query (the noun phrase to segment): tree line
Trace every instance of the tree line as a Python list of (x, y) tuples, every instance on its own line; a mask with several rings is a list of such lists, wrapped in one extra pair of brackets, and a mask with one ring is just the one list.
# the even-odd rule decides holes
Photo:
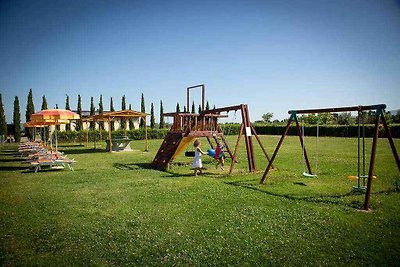
[[(14, 134), (14, 138), (16, 142), (20, 142), (21, 138), (21, 122), (20, 105), (18, 96), (15, 96), (14, 102), (13, 123), (8, 128), (3, 104), (2, 97), (0, 93), (0, 136), (7, 136), (9, 132)], [(154, 107), (154, 103), (151, 103), (150, 108), (150, 128), (153, 129), (158, 127), (160, 129), (167, 127), (163, 114), (164, 112), (163, 102), (160, 99), (160, 105), (159, 124), (157, 125), (155, 121)], [(34, 106), (32, 89), (30, 89), (27, 98), (27, 102), (25, 115), (27, 123), (30, 119), (30, 115), (35, 113), (35, 108)], [(79, 114), (81, 119), (77, 120), (75, 126), (75, 131), (83, 130), (82, 113), (82, 99), (79, 93), (77, 105), (76, 113)], [(134, 122), (133, 118), (120, 120), (120, 129), (125, 129), (128, 124), (130, 129), (134, 129)], [(99, 115), (104, 113), (103, 98), (100, 94), (97, 111)], [(96, 115), (96, 107), (94, 97), (91, 97), (90, 110), (90, 116)], [(49, 108), (45, 94), (42, 98), (41, 110), (45, 110)], [(146, 113), (144, 94), (142, 92), (141, 97), (141, 112)], [(30, 128), (25, 128), (25, 133), (28, 138), (33, 138), (33, 130)], [(65, 110), (71, 110), (69, 95), (66, 95)], [(121, 101), (121, 109), (126, 110), (127, 108), (125, 95), (123, 95)], [(111, 112), (115, 111), (113, 97), (111, 97), (109, 110)], [(195, 102), (193, 101), (191, 109), (191, 113), (196, 113)], [(140, 117), (139, 127), (144, 128), (144, 119)], [(89, 129), (94, 130), (95, 128), (95, 122), (90, 122)], [(99, 128), (104, 131), (104, 122), (99, 122)], [(179, 102), (176, 104), (176, 112), (181, 112)], [(110, 125), (112, 131), (116, 131), (113, 120)], [(66, 124), (66, 131), (71, 130), (71, 124)], [(210, 109), (209, 103), (207, 100), (206, 110)], [(199, 113), (203, 110), (199, 104), (198, 111)], [(132, 111), (132, 106), (130, 103), (128, 109)], [(183, 112), (188, 112), (185, 105)], [(58, 109), (58, 104), (56, 104), (54, 108)]]
[[(323, 125), (353, 125), (358, 123), (358, 115), (353, 116), (350, 112), (343, 112), (341, 113), (331, 113), (309, 114), (304, 114), (298, 117), (299, 121), (310, 125), (314, 125), (318, 124)], [(375, 124), (375, 111), (370, 110), (370, 111), (361, 113), (363, 114), (360, 117), (360, 123), (364, 122), (364, 124)], [(262, 120), (256, 122), (263, 123), (273, 123), (278, 124), (287, 122), (288, 118), (281, 121), (277, 120), (272, 120), (273, 116), (273, 113), (269, 112), (262, 115)], [(400, 108), (394, 115), (389, 112), (385, 112), (385, 118), (388, 123), (400, 123)]]

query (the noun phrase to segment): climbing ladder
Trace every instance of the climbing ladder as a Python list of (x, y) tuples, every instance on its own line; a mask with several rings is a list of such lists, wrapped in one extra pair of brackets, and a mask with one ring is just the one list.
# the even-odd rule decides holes
[(168, 168), (168, 164), (173, 160), (177, 153), (176, 153), (178, 149), (183, 138), (183, 133), (181, 132), (169, 132), (166, 136), (157, 153), (152, 163), (153, 167), (156, 169), (160, 170), (164, 170)]

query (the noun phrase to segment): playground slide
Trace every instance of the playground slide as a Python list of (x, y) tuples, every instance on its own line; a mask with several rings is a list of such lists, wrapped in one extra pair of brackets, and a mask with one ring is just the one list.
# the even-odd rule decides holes
[(196, 137), (184, 137), (180, 142), (176, 150), (171, 159), (172, 160), (181, 153), (182, 153), (184, 149), (185, 149), (187, 145), (191, 143), (195, 138)]

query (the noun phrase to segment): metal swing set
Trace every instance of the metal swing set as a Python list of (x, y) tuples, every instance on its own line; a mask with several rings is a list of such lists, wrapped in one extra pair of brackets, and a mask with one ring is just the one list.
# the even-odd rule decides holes
[[(360, 164), (361, 154), (360, 135), (360, 122), (357, 124), (359, 125), (358, 132), (358, 172), (356, 179), (358, 180), (358, 187), (365, 190), (365, 198), (363, 208), (364, 210), (368, 210), (370, 205), (370, 199), (372, 184), (372, 180), (374, 176), (374, 171), (376, 150), (378, 139), (379, 123), (381, 122), (383, 126), (399, 171), (400, 171), (400, 163), (399, 156), (396, 150), (391, 133), (386, 121), (384, 111), (387, 105), (383, 104), (376, 104), (378, 105), (342, 107), (332, 108), (299, 110), (289, 110), (288, 112), (290, 115), (287, 125), (267, 166), (260, 180), (260, 184), (264, 184), (267, 176), (270, 170), (280, 148), (289, 130), (291, 123), (294, 121), (296, 125), (297, 132), (303, 152), (303, 156), (308, 172), (303, 172), (307, 175), (317, 175), (313, 173), (311, 168), (304, 142), (304, 130), (302, 131), (299, 124), (297, 116), (299, 114), (313, 114), (322, 113), (345, 112), (353, 112), (357, 111), (359, 115), (364, 111), (370, 110), (375, 111), (375, 117), (374, 130), (368, 175), (365, 175), (365, 133), (363, 133), (364, 138), (363, 139), (363, 175), (361, 175)], [(367, 179), (367, 184), (362, 186), (360, 179)]]

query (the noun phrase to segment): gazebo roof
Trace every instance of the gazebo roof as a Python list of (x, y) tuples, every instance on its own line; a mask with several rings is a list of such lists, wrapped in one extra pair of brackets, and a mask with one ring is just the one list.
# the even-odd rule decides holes
[(123, 118), (147, 118), (145, 117), (150, 115), (149, 114), (136, 111), (132, 110), (122, 110), (118, 111), (108, 112), (101, 114), (92, 116), (87, 119), (93, 118), (93, 120), (102, 120), (106, 119)]

